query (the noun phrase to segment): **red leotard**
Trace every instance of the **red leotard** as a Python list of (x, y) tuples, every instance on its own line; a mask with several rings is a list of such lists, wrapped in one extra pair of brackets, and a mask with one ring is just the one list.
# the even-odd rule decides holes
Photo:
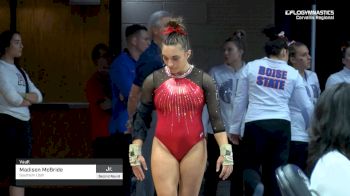
[(179, 162), (195, 144), (204, 138), (202, 119), (202, 114), (204, 103), (204, 99), (203, 90), (197, 84), (186, 78), (170, 78), (162, 83), (154, 92), (154, 103), (157, 113), (157, 123), (155, 131), (155, 135), (168, 149)]
[(221, 132), (225, 130), (221, 119), (218, 99), (215, 82), (209, 75), (194, 67), (192, 71), (183, 78), (178, 78), (170, 77), (166, 72), (164, 68), (154, 72), (145, 79), (142, 89), (141, 102), (138, 108), (134, 122), (133, 139), (140, 139), (144, 140), (146, 136), (146, 132), (150, 124), (152, 111), (155, 107), (157, 114), (157, 122), (155, 131), (155, 135), (167, 148), (179, 162), (195, 144), (204, 138), (202, 119), (202, 113), (204, 104), (206, 104), (214, 133)]

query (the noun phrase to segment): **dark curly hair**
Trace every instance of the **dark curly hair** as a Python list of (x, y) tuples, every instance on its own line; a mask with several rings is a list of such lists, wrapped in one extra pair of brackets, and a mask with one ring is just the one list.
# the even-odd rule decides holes
[(21, 34), (20, 33), (16, 31), (7, 30), (3, 32), (0, 35), (0, 57), (4, 55), (5, 53), (6, 48), (10, 46), (11, 38), (12, 40), (13, 35), (17, 34)]
[(265, 44), (264, 50), (265, 48), (265, 52), (268, 57), (272, 55), (278, 55), (281, 53), (282, 49), (288, 49), (288, 41), (287, 37), (284, 36), (284, 32), (272, 25), (269, 25), (263, 29), (262, 33), (266, 35), (269, 39)]
[(106, 52), (106, 54), (104, 54), (104, 57), (108, 58), (112, 58), (113, 56), (112, 52), (108, 46), (106, 44), (102, 43), (97, 43), (99, 44), (96, 44), (92, 50), (91, 54), (91, 58), (94, 63), (96, 63), (96, 62), (101, 55), (100, 53), (101, 50)]

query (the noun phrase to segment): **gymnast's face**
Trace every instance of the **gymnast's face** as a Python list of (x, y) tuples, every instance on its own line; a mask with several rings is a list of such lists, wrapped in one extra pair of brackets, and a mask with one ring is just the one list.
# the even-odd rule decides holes
[(238, 61), (242, 60), (242, 58), (243, 50), (241, 50), (237, 47), (235, 43), (231, 41), (229, 41), (225, 43), (223, 48), (224, 50), (224, 61), (227, 65), (231, 65)]
[(10, 46), (6, 48), (5, 53), (9, 56), (14, 57), (12, 58), (19, 57), (22, 55), (22, 51), (23, 47), (21, 36), (17, 33), (15, 33), (10, 41)]
[(292, 64), (292, 66), (299, 70), (305, 70), (310, 68), (311, 62), (311, 57), (308, 50), (307, 46), (303, 45), (299, 46), (298, 45), (295, 49), (295, 53), (294, 57), (290, 57), (290, 60)]
[(162, 57), (164, 62), (169, 69), (172, 74), (176, 74), (177, 75), (185, 73), (189, 68), (189, 65), (188, 60), (191, 54), (191, 50), (187, 50), (186, 52), (180, 44), (172, 45), (167, 45), (163, 44), (162, 47)]

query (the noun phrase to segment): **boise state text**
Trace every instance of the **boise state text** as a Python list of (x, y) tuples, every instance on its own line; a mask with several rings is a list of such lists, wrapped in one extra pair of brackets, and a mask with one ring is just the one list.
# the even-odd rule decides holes
[(271, 88), (284, 90), (285, 85), (285, 81), (287, 78), (287, 71), (275, 69), (267, 68), (263, 66), (261, 66), (260, 65), (256, 83), (260, 86), (270, 87)]

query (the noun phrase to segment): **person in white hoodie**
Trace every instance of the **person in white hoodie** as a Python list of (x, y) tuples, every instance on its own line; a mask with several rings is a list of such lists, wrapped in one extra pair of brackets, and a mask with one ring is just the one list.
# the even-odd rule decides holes
[[(230, 191), (226, 191), (227, 194), (236, 195), (243, 195), (243, 180), (240, 163), (241, 159), (239, 157), (240, 152), (239, 147), (239, 136), (230, 134), (230, 129), (232, 122), (232, 112), (234, 108), (233, 101), (235, 96), (238, 77), (241, 69), (245, 64), (243, 59), (245, 52), (245, 40), (246, 34), (244, 30), (238, 30), (233, 33), (233, 35), (226, 39), (223, 46), (224, 60), (224, 64), (219, 65), (212, 68), (209, 73), (215, 81), (218, 89), (221, 115), (224, 122), (225, 129), (229, 137), (229, 140), (233, 148), (235, 165), (234, 166), (234, 171), (228, 180), (230, 180)], [(209, 122), (208, 110), (204, 110), (203, 117), (204, 121), (203, 122), (205, 129), (207, 132), (208, 166), (206, 170), (205, 177), (204, 195), (208, 196), (215, 195), (217, 191), (218, 184), (220, 180), (216, 171), (215, 173), (216, 159), (220, 152), (216, 147), (217, 143), (216, 143), (212, 128)]]
[(319, 196), (348, 196), (350, 192), (350, 188), (349, 184), (350, 178), (350, 103), (349, 99), (350, 95), (350, 84), (343, 82), (326, 89), (321, 95), (315, 107), (314, 117), (311, 126), (311, 134), (309, 148), (309, 154), (308, 165), (311, 169), (313, 168), (310, 181), (310, 189), (317, 192)]
[[(242, 141), (242, 152), (244, 172), (244, 180), (247, 180), (253, 176), (256, 178), (254, 174), (258, 174), (262, 171), (261, 175), (264, 188), (264, 195), (274, 196), (281, 195), (275, 176), (275, 171), (278, 167), (287, 163), (289, 152), (289, 144), (291, 135), (290, 112), (288, 104), (291, 99), (302, 100), (297, 105), (302, 111), (306, 111), (304, 117), (306, 122), (308, 122), (312, 112), (313, 106), (306, 92), (303, 81), (297, 70), (287, 64), (288, 56), (288, 41), (283, 32), (274, 27), (268, 27), (262, 32), (271, 39), (265, 43), (265, 51), (267, 57), (249, 62), (242, 70), (238, 82), (232, 117), (233, 121), (233, 133), (239, 135), (240, 132), (241, 120), (244, 115), (244, 111), (247, 109), (244, 120), (245, 124), (244, 135)], [(260, 186), (260, 183), (255, 186)]]
[(16, 58), (19, 58), (22, 54), (23, 45), (20, 34), (15, 31), (5, 31), (0, 34), (0, 126), (0, 153), (2, 157), (0, 174), (1, 178), (10, 176), (9, 196), (24, 196), (24, 187), (16, 186), (15, 177), (15, 170), (16, 158), (31, 158), (32, 142), (32, 133), (30, 125), (30, 112), (28, 107), (34, 103), (38, 103), (42, 101), (42, 95), (38, 89), (33, 83), (26, 72), (19, 66), (15, 64)]
[(326, 89), (334, 85), (339, 83), (344, 82), (350, 83), (350, 41), (347, 41), (341, 48), (342, 58), (342, 62), (344, 65), (343, 69), (341, 71), (331, 74), (327, 79), (325, 87)]
[[(306, 173), (306, 166), (308, 151), (309, 134), (308, 131), (309, 124), (306, 124), (303, 117), (302, 112), (297, 106), (297, 102), (304, 101), (302, 100), (291, 100), (289, 104), (291, 115), (291, 138), (289, 158), (288, 162), (294, 164), (298, 166)], [(310, 67), (311, 57), (309, 54), (309, 50), (306, 45), (300, 42), (293, 42), (289, 47), (289, 65), (297, 69), (302, 78), (310, 100), (312, 102), (315, 104), (320, 94), (320, 87), (318, 78), (315, 72), (308, 70)]]

